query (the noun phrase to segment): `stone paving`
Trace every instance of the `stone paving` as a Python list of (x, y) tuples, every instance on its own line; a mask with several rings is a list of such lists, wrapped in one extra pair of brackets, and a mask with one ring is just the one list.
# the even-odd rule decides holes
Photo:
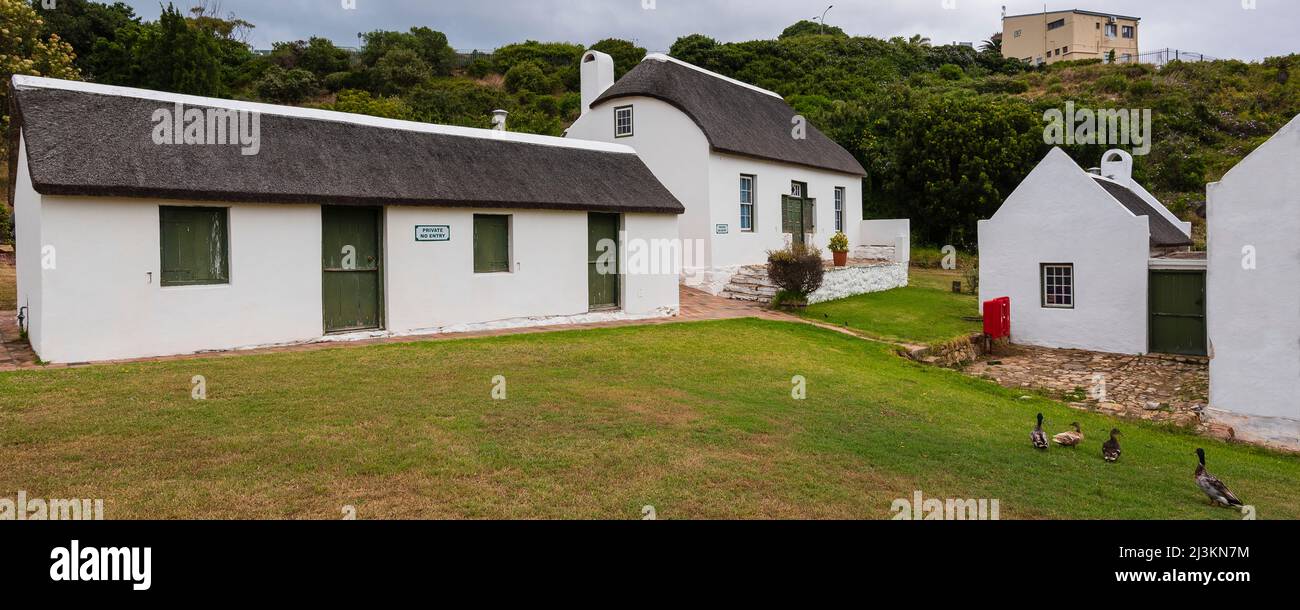
[(1219, 436), (1230, 436), (1230, 431), (1213, 429), (1201, 421), (1200, 413), (1208, 401), (1208, 361), (1203, 358), (1167, 356), (1133, 356), (1010, 345), (963, 368), (967, 374), (989, 379), (1009, 388), (1039, 391), (1068, 403), (1074, 408), (1151, 421), (1166, 422)]

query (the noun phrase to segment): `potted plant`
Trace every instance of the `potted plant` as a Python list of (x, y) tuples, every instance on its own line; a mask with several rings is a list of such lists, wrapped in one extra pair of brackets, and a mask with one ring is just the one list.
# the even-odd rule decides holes
[(807, 307), (809, 295), (815, 292), (821, 287), (825, 272), (820, 251), (801, 247), (787, 249), (770, 252), (767, 268), (768, 277), (780, 290), (773, 306), (790, 309)]
[(829, 248), (832, 253), (835, 267), (843, 267), (847, 266), (849, 246), (849, 241), (846, 235), (842, 232), (838, 232), (830, 239)]

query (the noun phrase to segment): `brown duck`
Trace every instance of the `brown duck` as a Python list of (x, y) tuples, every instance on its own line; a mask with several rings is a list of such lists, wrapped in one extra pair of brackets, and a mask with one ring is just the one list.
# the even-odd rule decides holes
[(1044, 419), (1043, 414), (1039, 413), (1037, 416), (1037, 424), (1031, 434), (1031, 442), (1036, 449), (1043, 450), (1048, 449), (1049, 445), (1048, 440), (1042, 426)]
[(1117, 461), (1121, 455), (1121, 449), (1118, 437), (1122, 433), (1117, 429), (1112, 429), (1109, 440), (1103, 444), (1102, 453), (1104, 460), (1112, 463)]
[(1064, 447), (1076, 447), (1084, 440), (1084, 436), (1078, 423), (1076, 422), (1071, 424), (1074, 430), (1055, 435), (1052, 440), (1057, 444)]
[(1205, 450), (1198, 448), (1196, 452), (1199, 459), (1199, 464), (1195, 475), (1195, 479), (1198, 485), (1214, 504), (1225, 507), (1239, 507), (1244, 504), (1216, 477), (1206, 470), (1205, 461)]

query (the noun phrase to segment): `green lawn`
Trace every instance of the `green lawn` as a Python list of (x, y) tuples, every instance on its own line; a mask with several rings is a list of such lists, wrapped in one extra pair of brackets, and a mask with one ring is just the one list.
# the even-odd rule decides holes
[[(1019, 394), (951, 371), (919, 365), (895, 356), (890, 347), (807, 325), (750, 319), (401, 344), (0, 374), (0, 499), (25, 490), (30, 498), (105, 498), (108, 518), (339, 518), (344, 505), (355, 505), (359, 518), (641, 518), (640, 507), (653, 504), (660, 518), (889, 518), (891, 503), (920, 489), (928, 498), (1000, 499), (1002, 518), (1236, 519), (1237, 512), (1210, 507), (1193, 482), (1196, 446), (1206, 446), (1212, 469), (1265, 518), (1300, 519), (1300, 459), (1208, 440), (1152, 425), (1118, 422), (1040, 398), (1019, 400)], [(1034, 414), (1042, 411), (1054, 432), (1077, 420), (1088, 436), (1084, 449), (1037, 452), (1028, 445)], [(1114, 425), (1126, 431), (1123, 461), (1109, 465), (1100, 458), (1101, 431)], [(206, 376), (208, 400), (190, 399), (190, 379)], [(791, 399), (791, 378), (807, 379), (807, 400)], [(507, 400), (490, 397), (496, 375), (506, 377)]]
[(0, 263), (0, 311), (12, 311), (16, 309), (17, 297), (15, 268), (11, 265), (4, 263)]
[[(951, 293), (951, 280), (961, 278), (960, 273), (912, 271), (909, 287), (880, 293), (868, 294), (816, 305), (809, 307), (803, 315), (809, 319), (848, 327), (866, 336), (883, 340), (924, 345), (943, 343), (982, 331), (982, 323), (964, 320), (963, 318), (979, 316), (976, 296)], [(947, 290), (936, 288), (946, 283)]]

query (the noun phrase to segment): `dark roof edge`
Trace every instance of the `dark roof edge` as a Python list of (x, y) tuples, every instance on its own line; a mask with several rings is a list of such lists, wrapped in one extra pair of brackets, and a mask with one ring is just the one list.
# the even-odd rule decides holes
[(252, 195), (245, 193), (198, 191), (179, 189), (146, 189), (131, 187), (89, 187), (53, 184), (34, 184), (35, 190), (42, 195), (51, 196), (121, 197), (181, 201), (199, 201), (217, 203), (314, 204), (323, 205), (383, 206), (385, 205), (427, 207), (511, 209), (679, 214), (685, 213), (684, 207), (669, 209), (652, 206), (607, 206), (588, 204), (556, 202), (528, 203), (479, 200), (424, 200), (408, 198), (323, 196), (290, 194)]

